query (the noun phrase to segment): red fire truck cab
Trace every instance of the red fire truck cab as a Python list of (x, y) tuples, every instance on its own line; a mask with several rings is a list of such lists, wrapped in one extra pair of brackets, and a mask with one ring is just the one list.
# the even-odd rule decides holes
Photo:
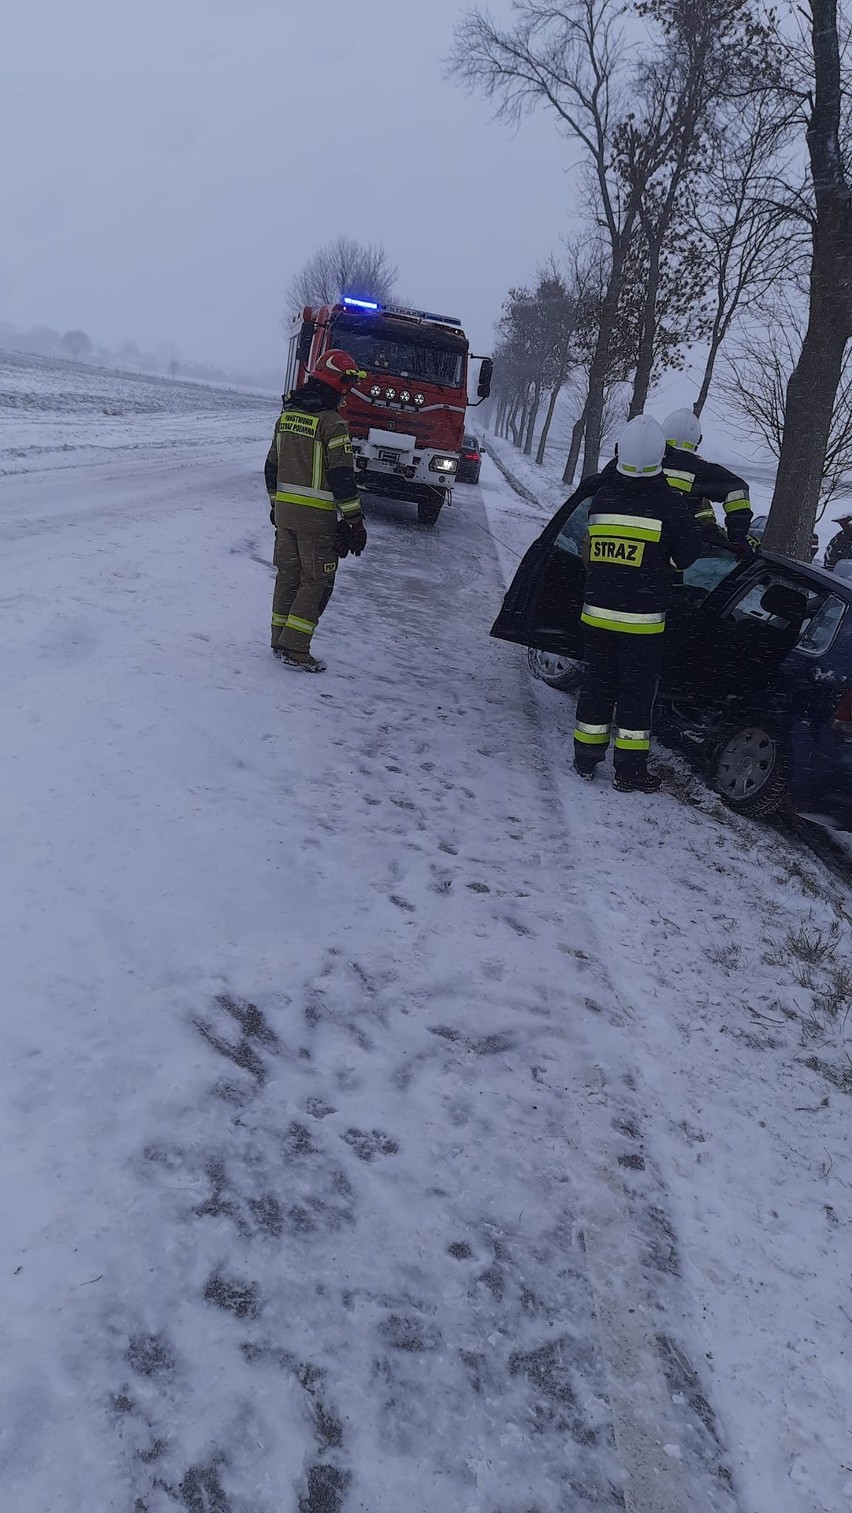
[[(359, 487), (416, 503), (420, 523), (433, 525), (452, 492), (464, 430), (468, 393), (469, 344), (458, 320), (412, 309), (386, 306), (348, 297), (342, 303), (306, 309), (294, 319), (290, 340), (286, 384), (289, 389), (302, 383), (320, 356), (332, 347), (348, 351), (368, 376), (355, 386), (340, 409), (351, 431)], [(482, 358), (478, 383), (478, 402), (489, 396), (493, 364), (490, 358)]]

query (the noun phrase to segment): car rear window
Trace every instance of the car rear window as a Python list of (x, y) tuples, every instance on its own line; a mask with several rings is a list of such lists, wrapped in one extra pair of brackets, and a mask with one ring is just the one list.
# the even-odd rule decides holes
[(581, 555), (587, 529), (590, 510), (594, 497), (588, 497), (577, 506), (564, 524), (555, 541), (555, 546), (576, 556)]
[(472, 450), (476, 450), (478, 445), (476, 439), (471, 435), (465, 435), (463, 441), (463, 446), (468, 449)]
[(783, 574), (767, 571), (724, 611), (724, 617), (740, 623), (754, 621), (783, 629), (784, 622), (767, 613), (762, 604), (763, 595), (775, 583), (807, 596), (807, 609), (795, 649), (808, 656), (821, 657), (832, 645), (847, 604), (836, 595), (823, 593), (802, 580), (795, 580)]
[(822, 604), (805, 623), (800, 637), (797, 643), (797, 650), (810, 656), (821, 656), (829, 649), (835, 637), (846, 607), (846, 602), (833, 595), (829, 595)]

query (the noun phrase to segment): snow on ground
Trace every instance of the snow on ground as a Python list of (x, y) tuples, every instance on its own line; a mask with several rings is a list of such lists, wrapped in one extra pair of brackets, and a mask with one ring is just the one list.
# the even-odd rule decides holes
[(0, 352), (0, 475), (47, 469), (52, 471), (117, 453), (124, 459), (135, 451), (167, 450), (179, 443), (182, 450), (230, 440), (237, 442), (255, 434), (257, 413), (275, 400), (204, 385), (117, 373), (70, 362), (58, 362), (28, 355)]
[(775, 836), (735, 820), (672, 762), (672, 793), (638, 802), (576, 785), (565, 769), (570, 702), (530, 682), (521, 652), (487, 639), (508, 565), (542, 523), (486, 462), (482, 490), (462, 489), (434, 532), (417, 529), (410, 506), (375, 502), (365, 557), (345, 564), (317, 641), (331, 665), (322, 680), (291, 673), (268, 655), (271, 536), (260, 469), (275, 408), (227, 415), (200, 449), (196, 416), (150, 427), (151, 444), (95, 464), (83, 445), (56, 481), (38, 470), (0, 480), (0, 537), (7, 654), (0, 669), (4, 1056), (0, 1072), (3, 1310), (0, 1325), (0, 1486), (13, 1512), (356, 1513), (698, 1513), (840, 1513), (850, 1506), (849, 1193), (841, 970), (847, 956), (849, 898)]

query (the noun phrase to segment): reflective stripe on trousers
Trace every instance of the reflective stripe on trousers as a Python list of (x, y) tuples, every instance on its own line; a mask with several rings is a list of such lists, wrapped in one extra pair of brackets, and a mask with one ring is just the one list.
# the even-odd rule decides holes
[(615, 735), (615, 749), (626, 751), (648, 751), (650, 748), (651, 730), (634, 730), (617, 727)]
[(652, 712), (661, 661), (663, 641), (661, 636), (643, 636), (586, 626), (584, 634), (586, 668), (578, 701), (574, 740), (575, 759), (580, 767), (589, 767), (603, 761), (606, 755), (609, 728), (613, 726), (615, 738), (614, 764), (620, 772), (644, 771), (650, 746)]
[(608, 747), (611, 728), (609, 724), (591, 724), (577, 720), (574, 729), (574, 739), (582, 744), (596, 746)]

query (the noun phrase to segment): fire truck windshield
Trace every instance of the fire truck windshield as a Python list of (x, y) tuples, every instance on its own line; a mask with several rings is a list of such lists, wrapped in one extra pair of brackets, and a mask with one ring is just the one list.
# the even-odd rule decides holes
[(445, 344), (417, 328), (410, 333), (398, 325), (391, 329), (374, 319), (367, 323), (348, 315), (336, 319), (333, 328), (333, 343), (351, 353), (362, 368), (374, 373), (385, 373), (401, 378), (460, 389), (463, 384), (465, 347), (463, 339), (455, 342), (448, 338)]

